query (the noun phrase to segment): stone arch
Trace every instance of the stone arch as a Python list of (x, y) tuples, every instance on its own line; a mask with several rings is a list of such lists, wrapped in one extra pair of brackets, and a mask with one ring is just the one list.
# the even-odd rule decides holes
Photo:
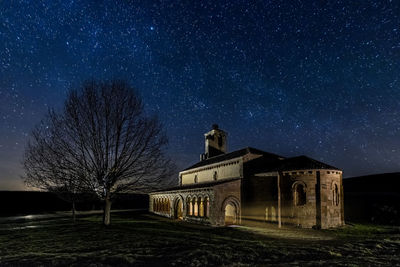
[(201, 198), (202, 204), (202, 217), (208, 218), (209, 217), (210, 209), (210, 197), (208, 193), (203, 193), (198, 196)]
[(192, 214), (192, 203), (191, 205), (192, 198), (190, 194), (188, 197), (187, 195), (186, 202), (186, 214), (187, 216), (191, 216)]
[(295, 181), (292, 186), (292, 190), (293, 202), (294, 206), (302, 206), (306, 205), (307, 201), (307, 188), (306, 184), (302, 181)]
[(204, 198), (202, 195), (198, 197), (198, 216), (200, 217), (204, 217)]
[(307, 186), (306, 183), (300, 180), (296, 181), (292, 184), (292, 190), (294, 190), (295, 186), (299, 184), (303, 185), (305, 189), (306, 190), (307, 190)]
[(210, 215), (210, 198), (207, 194), (204, 198), (204, 217), (208, 218)]
[(184, 199), (182, 195), (177, 195), (179, 196), (176, 196), (173, 202), (173, 214), (175, 219), (177, 219), (182, 220), (184, 215)]
[(225, 225), (235, 224), (239, 224), (240, 222), (240, 203), (238, 199), (236, 197), (232, 196), (228, 196), (223, 202), (221, 207), (221, 211), (224, 216), (224, 221)]
[(192, 199), (192, 207), (193, 205), (192, 212), (193, 210), (192, 215), (197, 217), (198, 215), (198, 197), (196, 196), (195, 195)]

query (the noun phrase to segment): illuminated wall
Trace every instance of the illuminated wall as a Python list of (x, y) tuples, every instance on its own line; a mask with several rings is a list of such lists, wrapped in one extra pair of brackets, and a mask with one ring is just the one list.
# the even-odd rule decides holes
[(242, 160), (239, 158), (235, 159), (216, 164), (205, 166), (207, 167), (202, 167), (181, 172), (180, 173), (181, 184), (184, 185), (196, 183), (208, 182), (220, 180), (230, 178), (235, 178), (242, 177), (242, 170), (241, 172)]
[[(282, 173), (280, 187), (281, 199), (281, 203), (280, 207), (282, 224), (294, 225), (306, 228), (327, 228), (340, 226), (344, 224), (342, 178), (342, 172), (335, 170), (313, 169), (311, 170), (299, 170), (287, 171)], [(262, 221), (274, 223), (278, 223), (278, 172), (274, 172), (261, 176), (252, 176), (243, 178), (242, 190), (242, 222)]]

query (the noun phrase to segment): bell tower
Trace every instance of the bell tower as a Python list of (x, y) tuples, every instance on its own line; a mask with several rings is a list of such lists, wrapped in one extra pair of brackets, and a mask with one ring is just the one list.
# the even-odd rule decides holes
[(212, 130), (204, 134), (205, 138), (205, 153), (200, 155), (200, 160), (203, 160), (226, 153), (227, 149), (227, 133), (220, 129), (219, 128), (217, 124), (212, 125)]

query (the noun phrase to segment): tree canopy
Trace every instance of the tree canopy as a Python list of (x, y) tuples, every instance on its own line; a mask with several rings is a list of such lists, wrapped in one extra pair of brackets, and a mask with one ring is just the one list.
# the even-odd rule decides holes
[(48, 189), (55, 187), (68, 188), (76, 192), (92, 192), (104, 201), (104, 224), (110, 224), (110, 212), (113, 196), (120, 192), (147, 192), (164, 186), (170, 182), (170, 178), (173, 171), (173, 165), (165, 155), (165, 150), (167, 143), (167, 137), (157, 117), (146, 113), (140, 98), (126, 82), (122, 81), (98, 82), (93, 81), (84, 83), (81, 88), (70, 90), (62, 110), (58, 112), (51, 110), (38, 126), (32, 132), (32, 137), (28, 144), (23, 161), (26, 173), (25, 181), (30, 185), (41, 188)]

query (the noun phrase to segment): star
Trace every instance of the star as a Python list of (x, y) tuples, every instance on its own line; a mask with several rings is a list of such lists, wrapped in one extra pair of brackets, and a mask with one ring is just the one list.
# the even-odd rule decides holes
[(400, 169), (400, 155), (392, 151), (400, 151), (398, 109), (400, 102), (400, 52), (399, 16), (396, 12), (400, 7), (400, 1), (363, 1), (359, 3), (334, 1), (327, 3), (294, 4), (290, 1), (257, 3), (253, 1), (245, 1), (233, 5), (211, 0), (190, 2), (157, 3), (129, 1), (105, 2), (100, 7), (96, 1), (45, 1), (37, 4), (18, 1), (0, 2), (0, 136), (2, 143), (0, 154), (0, 165), (8, 169), (0, 172), (0, 181), (20, 183), (21, 166), (8, 162), (20, 162), (31, 130), (43, 117), (50, 107), (60, 111), (69, 89), (77, 87), (85, 80), (126, 79), (141, 97), (148, 113), (158, 115), (169, 137), (168, 153), (180, 170), (198, 160), (203, 135), (214, 122), (229, 133), (230, 152), (250, 145), (260, 149), (285, 156), (307, 155), (316, 158), (323, 158), (327, 163), (343, 169), (345, 177)]

